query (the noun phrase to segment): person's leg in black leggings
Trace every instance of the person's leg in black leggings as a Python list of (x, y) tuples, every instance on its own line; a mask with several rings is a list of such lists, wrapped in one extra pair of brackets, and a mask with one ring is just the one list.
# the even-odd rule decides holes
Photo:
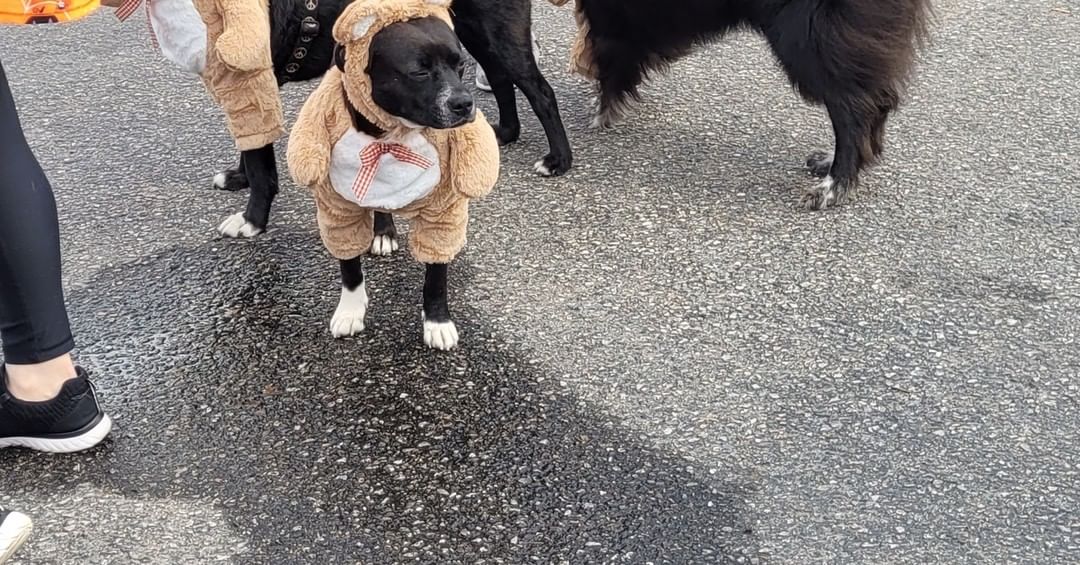
[(59, 233), (56, 208), (51, 186), (25, 140), (2, 65), (0, 65), (0, 139), (4, 140), (0, 147), (0, 231), (0, 333), (5, 361), (10, 364), (30, 365), (52, 360), (70, 352), (74, 345), (68, 322), (61, 283)]
[(0, 234), (0, 338), (5, 363), (0, 368), (0, 447), (20, 446), (49, 451), (73, 451), (90, 447), (104, 439), (112, 424), (101, 410), (85, 372), (73, 365), (70, 354), (74, 345), (65, 308), (61, 279), (58, 221), (52, 189), (24, 136), (5, 72), (0, 64)]

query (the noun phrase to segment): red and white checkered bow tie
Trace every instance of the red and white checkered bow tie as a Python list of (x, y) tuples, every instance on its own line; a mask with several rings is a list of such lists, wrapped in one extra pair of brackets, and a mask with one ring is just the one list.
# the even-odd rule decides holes
[(431, 168), (434, 164), (430, 159), (401, 144), (375, 141), (363, 148), (359, 154), (360, 168), (352, 186), (352, 191), (358, 201), (362, 201), (370, 188), (377, 173), (381, 157), (388, 154), (398, 161), (412, 165), (425, 170)]
[[(115, 14), (118, 20), (122, 22), (126, 21), (138, 8), (143, 2), (143, 0), (127, 0), (115, 10)], [(145, 3), (147, 14), (147, 23), (150, 33), (153, 46), (158, 49), (158, 44), (154, 30), (150, 18), (149, 5), (151, 0), (146, 0)]]

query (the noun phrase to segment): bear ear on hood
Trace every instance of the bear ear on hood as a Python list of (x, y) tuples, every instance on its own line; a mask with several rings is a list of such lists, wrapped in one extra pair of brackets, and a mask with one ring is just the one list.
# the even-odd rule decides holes
[(344, 44), (364, 38), (372, 28), (381, 12), (386, 10), (387, 4), (398, 2), (404, 4), (419, 2), (441, 7), (448, 9), (452, 0), (389, 0), (354, 0), (339, 17), (333, 28), (333, 37), (337, 43)]

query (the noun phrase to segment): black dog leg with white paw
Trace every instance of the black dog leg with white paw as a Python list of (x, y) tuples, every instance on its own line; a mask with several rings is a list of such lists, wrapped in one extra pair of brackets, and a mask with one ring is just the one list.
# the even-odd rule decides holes
[(330, 323), (331, 332), (334, 338), (339, 338), (357, 335), (365, 329), (364, 321), (369, 300), (366, 291), (361, 256), (352, 259), (340, 261), (342, 284), (340, 300)]
[(423, 325), (424, 341), (427, 346), (440, 350), (450, 350), (457, 346), (459, 337), (456, 327), (450, 316), (447, 297), (448, 273), (448, 264), (439, 264), (432, 263), (426, 264), (425, 283), (423, 293)]
[(273, 143), (260, 148), (242, 152), (242, 165), (251, 189), (245, 211), (228, 217), (220, 224), (218, 231), (222, 236), (234, 238), (252, 238), (264, 232), (268, 224), (272, 203), (279, 190), (279, 182)]
[(392, 215), (385, 212), (374, 212), (374, 235), (370, 251), (371, 254), (377, 256), (389, 256), (399, 248), (395, 223)]

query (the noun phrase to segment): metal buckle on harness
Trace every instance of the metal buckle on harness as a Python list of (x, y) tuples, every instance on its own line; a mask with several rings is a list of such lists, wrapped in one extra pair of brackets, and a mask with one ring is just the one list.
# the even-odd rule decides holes
[(319, 24), (315, 17), (308, 15), (301, 22), (301, 26), (300, 30), (302, 36), (301, 40), (310, 41), (313, 36), (317, 35), (319, 31)]

